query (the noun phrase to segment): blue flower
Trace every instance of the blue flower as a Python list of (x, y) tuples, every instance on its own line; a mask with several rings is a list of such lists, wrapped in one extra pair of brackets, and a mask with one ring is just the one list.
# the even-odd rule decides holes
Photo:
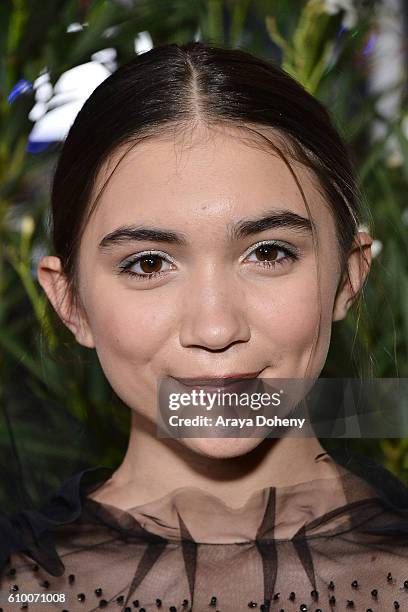
[(370, 54), (374, 49), (378, 39), (378, 36), (374, 33), (372, 34), (371, 34), (363, 50), (363, 55), (366, 56)]
[(14, 86), (9, 94), (7, 99), (10, 104), (14, 102), (14, 100), (22, 94), (24, 94), (33, 90), (33, 84), (29, 81), (25, 79), (20, 79)]

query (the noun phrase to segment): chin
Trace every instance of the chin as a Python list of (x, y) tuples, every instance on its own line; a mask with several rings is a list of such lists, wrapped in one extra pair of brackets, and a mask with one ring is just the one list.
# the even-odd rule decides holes
[(190, 449), (197, 453), (207, 457), (224, 459), (236, 457), (243, 455), (251, 451), (262, 442), (263, 438), (229, 438), (221, 437), (213, 438), (186, 438), (180, 439), (180, 442)]

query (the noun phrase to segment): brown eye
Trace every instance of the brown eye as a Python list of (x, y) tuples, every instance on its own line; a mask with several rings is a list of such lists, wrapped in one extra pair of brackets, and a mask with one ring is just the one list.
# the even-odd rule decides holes
[(141, 280), (150, 280), (158, 278), (169, 272), (170, 266), (172, 262), (168, 260), (165, 256), (158, 253), (148, 252), (134, 257), (131, 257), (123, 262), (119, 266), (119, 274), (126, 274), (134, 278)]
[(154, 255), (144, 256), (144, 257), (140, 258), (139, 262), (141, 269), (145, 273), (150, 273), (159, 272), (162, 266), (162, 258)]
[(273, 245), (262, 245), (253, 252), (257, 254), (257, 259), (260, 261), (273, 261), (277, 259), (277, 256), (280, 249)]
[(299, 260), (299, 254), (294, 248), (293, 250), (287, 246), (276, 242), (270, 242), (268, 243), (261, 243), (254, 247), (248, 257), (248, 261), (258, 264), (258, 267), (276, 269), (280, 266)]

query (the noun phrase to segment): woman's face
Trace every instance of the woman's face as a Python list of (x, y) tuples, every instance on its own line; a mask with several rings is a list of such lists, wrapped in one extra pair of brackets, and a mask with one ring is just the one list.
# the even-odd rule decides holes
[[(79, 254), (80, 296), (85, 312), (79, 323), (70, 325), (80, 343), (95, 348), (106, 377), (117, 394), (131, 409), (153, 421), (156, 417), (158, 381), (166, 377), (212, 377), (253, 372), (262, 378), (303, 378), (310, 358), (307, 377), (317, 377), (323, 367), (329, 347), (332, 321), (345, 316), (349, 294), (344, 290), (336, 295), (340, 274), (334, 221), (331, 212), (306, 169), (292, 164), (304, 190), (318, 235), (318, 256), (321, 263), (319, 296), (316, 260), (307, 212), (300, 192), (288, 168), (279, 157), (243, 141), (238, 131), (231, 129), (192, 132), (189, 143), (157, 138), (139, 144), (123, 159), (110, 180), (84, 233)], [(227, 457), (249, 452), (261, 439), (191, 438), (181, 442), (206, 455)], [(97, 191), (119, 158), (118, 152), (103, 169), (98, 178)], [(320, 298), (322, 319), (319, 339), (314, 351), (319, 322)], [(284, 215), (282, 226), (273, 221), (277, 214)]]

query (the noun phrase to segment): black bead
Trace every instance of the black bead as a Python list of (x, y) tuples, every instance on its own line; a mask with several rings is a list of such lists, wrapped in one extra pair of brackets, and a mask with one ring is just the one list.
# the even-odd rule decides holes
[(408, 580), (405, 580), (404, 583), (404, 588), (408, 589)]
[(108, 601), (105, 599), (101, 599), (99, 603), (99, 607), (102, 608), (106, 607), (108, 605)]
[(45, 588), (48, 588), (50, 586), (50, 582), (47, 580), (45, 580), (41, 582), (40, 585), (41, 586)]
[(140, 604), (139, 605), (139, 600), (135, 599), (137, 600), (135, 600), (132, 602), (134, 607), (137, 608), (138, 608)]
[(28, 603), (24, 603), (20, 608), (21, 610), (28, 609)]
[(377, 598), (378, 594), (378, 590), (377, 589), (373, 589), (371, 592), (371, 595), (375, 598)]
[(14, 576), (16, 574), (16, 570), (15, 568), (11, 568), (7, 573), (7, 576)]
[(399, 609), (400, 607), (399, 603), (398, 601), (394, 601), (393, 606), (394, 604), (394, 609)]
[(315, 612), (322, 612), (322, 609), (319, 608), (318, 610), (317, 608)]
[(251, 608), (255, 608), (257, 607), (257, 603), (253, 601), (251, 601), (248, 603), (248, 607)]
[(351, 584), (352, 588), (358, 588), (358, 582), (357, 580), (353, 580)]
[(170, 606), (169, 611), (170, 612), (177, 612), (177, 608), (174, 606)]
[(354, 608), (354, 601), (352, 600), (347, 600), (347, 602), (346, 607), (349, 608)]
[(387, 575), (387, 581), (392, 581), (392, 575), (390, 571)]
[(139, 612), (146, 612), (145, 608), (141, 607), (143, 608), (140, 608)]
[(77, 596), (78, 601), (79, 601), (83, 602), (85, 599), (86, 598), (84, 593), (79, 593)]
[(278, 592), (273, 595), (273, 599), (274, 601), (278, 600), (280, 596), (280, 592)]
[(121, 595), (117, 597), (116, 600), (117, 603), (122, 604), (124, 601), (124, 597), (125, 596)]
[(312, 598), (314, 599), (318, 599), (319, 595), (318, 591), (314, 589), (313, 589), (310, 594), (311, 594)]
[(15, 592), (16, 592), (20, 589), (19, 588), (17, 584), (14, 584), (10, 589), (10, 591)]
[(124, 612), (132, 612), (130, 607), (126, 607)]
[(94, 594), (98, 596), (98, 597), (102, 595), (102, 588), (98, 587), (94, 592), (96, 593)]
[(210, 602), (209, 606), (216, 606), (217, 600), (218, 599), (214, 596), (212, 596)]
[(335, 605), (336, 601), (336, 599), (334, 595), (333, 595), (331, 596), (330, 596), (329, 600), (329, 604), (331, 605)]
[(374, 611), (370, 608), (369, 608), (365, 611), (368, 612), (372, 612)]
[(307, 612), (308, 609), (306, 604), (301, 604), (300, 608), (300, 612)]
[(331, 580), (329, 583), (328, 587), (330, 590), (334, 590), (335, 589), (335, 585), (333, 581)]
[(188, 605), (188, 600), (186, 599), (184, 599), (182, 603), (183, 608), (184, 607), (187, 607)]
[(162, 605), (161, 599), (157, 598), (156, 601), (156, 605), (159, 609)]
[(70, 574), (68, 577), (68, 580), (71, 585), (75, 580), (75, 576), (74, 574)]
[(295, 592), (292, 591), (289, 596), (289, 600), (293, 601), (294, 600), (296, 596)]

